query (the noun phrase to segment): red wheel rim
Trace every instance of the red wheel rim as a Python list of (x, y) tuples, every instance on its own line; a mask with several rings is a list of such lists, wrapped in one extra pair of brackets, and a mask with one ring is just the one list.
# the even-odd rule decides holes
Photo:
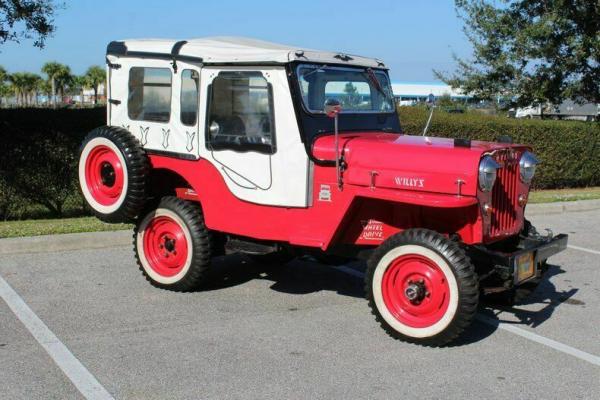
[(143, 248), (147, 262), (154, 272), (164, 277), (171, 277), (181, 272), (185, 265), (188, 257), (188, 243), (183, 228), (173, 218), (166, 216), (157, 216), (152, 219), (144, 230), (143, 243)]
[(109, 206), (115, 204), (118, 200), (122, 193), (124, 182), (124, 175), (123, 166), (117, 154), (109, 147), (104, 145), (100, 145), (95, 147), (90, 151), (86, 160), (85, 168), (86, 184), (91, 195), (100, 205)]
[[(382, 294), (384, 302), (389, 312), (402, 324), (415, 328), (423, 328), (431, 326), (441, 320), (448, 310), (450, 295), (450, 289), (445, 275), (438, 265), (429, 258), (416, 254), (407, 254), (394, 259), (384, 273), (382, 280)], [(418, 295), (414, 297), (415, 289)]]

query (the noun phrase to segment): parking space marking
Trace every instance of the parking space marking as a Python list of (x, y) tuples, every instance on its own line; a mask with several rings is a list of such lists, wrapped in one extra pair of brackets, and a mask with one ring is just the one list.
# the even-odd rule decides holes
[(600, 366), (600, 357), (583, 351), (548, 338), (518, 327), (508, 323), (504, 323), (481, 314), (477, 314), (476, 319), (481, 322), (512, 333), (527, 339), (552, 348), (580, 359), (588, 362), (596, 366)]
[[(499, 321), (481, 314), (477, 314), (476, 319), (481, 322), (517, 335), (524, 338), (549, 347), (561, 352), (565, 353), (600, 367), (600, 357), (583, 351), (537, 334), (510, 324)], [(364, 273), (346, 266), (341, 266), (332, 267), (341, 272), (360, 278), (364, 278)]]
[(590, 253), (593, 254), (600, 255), (600, 251), (589, 249), (582, 247), (571, 245), (567, 245), (567, 247), (572, 249)]
[(35, 339), (46, 351), (57, 365), (86, 399), (97, 400), (115, 400), (111, 395), (70, 351), (31, 309), (9, 284), (0, 276), (0, 296), (12, 311), (23, 324)]

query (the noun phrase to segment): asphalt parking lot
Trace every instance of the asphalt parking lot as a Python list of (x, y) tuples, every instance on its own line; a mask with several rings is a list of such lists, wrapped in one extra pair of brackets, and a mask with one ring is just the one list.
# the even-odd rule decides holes
[(322, 399), (475, 398), (518, 399), (544, 398), (593, 399), (600, 395), (600, 210), (536, 216), (531, 218), (536, 226), (570, 234), (570, 245), (575, 246), (552, 258), (549, 274), (525, 305), (506, 309), (484, 307), (468, 334), (455, 346), (438, 349), (425, 348), (392, 340), (378, 327), (368, 309), (358, 266), (337, 269), (301, 260), (268, 270), (237, 255), (217, 260), (211, 287), (202, 292), (179, 294), (153, 288), (141, 277), (129, 246), (79, 250), (0, 255), (0, 323), (0, 399), (47, 399), (94, 398), (139, 399)]

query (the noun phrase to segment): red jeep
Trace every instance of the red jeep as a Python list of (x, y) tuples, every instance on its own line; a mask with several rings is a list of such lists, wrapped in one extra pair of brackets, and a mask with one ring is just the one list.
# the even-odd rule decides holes
[(428, 345), (442, 345), (458, 337), (474, 318), (481, 293), (504, 291), (512, 295), (516, 288), (539, 281), (548, 257), (566, 248), (567, 235), (540, 236), (523, 217), (537, 162), (529, 147), (517, 144), (445, 139), (407, 135), (402, 132), (385, 63), (379, 60), (338, 53), (323, 52), (240, 38), (210, 38), (185, 41), (135, 40), (112, 42), (107, 47), (108, 81), (108, 123), (87, 135), (80, 152), (79, 175), (82, 193), (97, 217), (108, 222), (134, 221), (134, 250), (142, 272), (153, 285), (169, 290), (190, 291), (202, 286), (213, 256), (223, 254), (225, 247), (262, 257), (311, 256), (321, 260), (335, 257), (367, 258), (366, 297), (378, 321), (392, 337)]

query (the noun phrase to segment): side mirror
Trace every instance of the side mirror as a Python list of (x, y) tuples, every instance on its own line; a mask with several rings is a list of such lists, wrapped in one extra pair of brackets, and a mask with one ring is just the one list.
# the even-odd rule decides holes
[(342, 110), (341, 104), (340, 101), (334, 98), (329, 98), (325, 101), (324, 106), (324, 111), (327, 116), (331, 118), (333, 118), (337, 116)]
[(215, 121), (212, 121), (209, 127), (209, 133), (212, 138), (220, 133), (220, 128), (219, 124)]

